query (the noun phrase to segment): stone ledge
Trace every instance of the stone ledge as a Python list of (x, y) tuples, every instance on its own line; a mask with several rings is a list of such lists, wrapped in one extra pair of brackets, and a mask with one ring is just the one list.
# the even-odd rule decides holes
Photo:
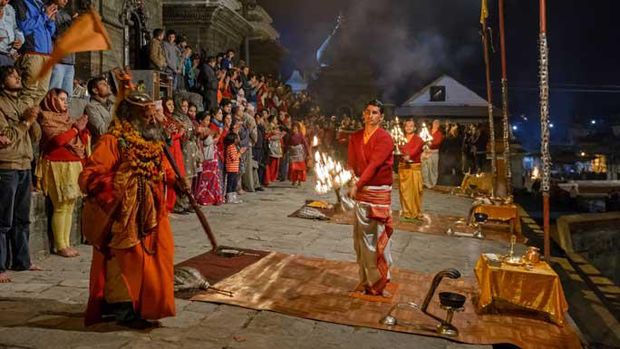
[(609, 212), (607, 213), (583, 214), (561, 216), (557, 220), (557, 233), (552, 235), (552, 237), (560, 246), (565, 252), (575, 252), (573, 244), (573, 240), (571, 230), (571, 225), (580, 223), (612, 221), (616, 221), (620, 224), (620, 212)]
[[(36, 260), (40, 260), (51, 253), (53, 246), (53, 239), (51, 229), (51, 223), (52, 205), (48, 198), (45, 197), (42, 192), (33, 192), (32, 196), (30, 218), (30, 237), (29, 244), (31, 257)], [(82, 201), (79, 199), (74, 210), (72, 229), (70, 239), (72, 245), (77, 245), (82, 243), (81, 228), (81, 211)]]

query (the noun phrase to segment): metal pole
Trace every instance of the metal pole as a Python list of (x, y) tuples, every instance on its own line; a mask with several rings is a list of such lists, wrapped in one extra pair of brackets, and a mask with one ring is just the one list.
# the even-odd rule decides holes
[(486, 20), (482, 22), (483, 43), (486, 78), (486, 83), (488, 107), (489, 129), (490, 140), (491, 146), (491, 168), (493, 179), (493, 195), (494, 197), (495, 181), (495, 177), (497, 173), (496, 164), (495, 136), (493, 112), (492, 94), (489, 51), (488, 34), (486, 26)]
[(507, 64), (506, 53), (505, 31), (504, 10), (504, 0), (499, 0), (499, 15), (500, 37), (501, 53), (502, 75), (502, 97), (503, 119), (503, 137), (504, 155), (503, 153), (505, 167), (506, 189), (508, 195), (512, 195), (512, 180), (511, 161), (510, 142), (509, 119), (508, 92)]
[(550, 166), (551, 160), (549, 150), (550, 133), (549, 130), (549, 89), (548, 60), (548, 50), (546, 20), (546, 0), (539, 0), (540, 10), (540, 30), (539, 39), (540, 69), (539, 73), (540, 79), (540, 113), (541, 135), (542, 178), (541, 186), (543, 194), (543, 219), (544, 241), (544, 254), (546, 262), (550, 262), (550, 253), (549, 216), (550, 212), (549, 203), (550, 181)]

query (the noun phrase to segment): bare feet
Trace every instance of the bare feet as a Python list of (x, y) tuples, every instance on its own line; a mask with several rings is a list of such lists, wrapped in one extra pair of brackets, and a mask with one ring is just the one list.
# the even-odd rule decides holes
[(55, 252), (60, 256), (68, 258), (74, 257), (78, 256), (74, 253), (77, 251), (72, 251), (72, 249), (70, 248), (65, 248)]
[(73, 256), (78, 257), (76, 256), (80, 256), (80, 254), (78, 250), (72, 247), (69, 247), (70, 250), (73, 255)]
[(10, 283), (12, 281), (9, 276), (7, 272), (1, 272), (0, 275), (0, 283)]
[(31, 264), (30, 268), (27, 270), (32, 271), (43, 271), (43, 269), (37, 265), (33, 264)]

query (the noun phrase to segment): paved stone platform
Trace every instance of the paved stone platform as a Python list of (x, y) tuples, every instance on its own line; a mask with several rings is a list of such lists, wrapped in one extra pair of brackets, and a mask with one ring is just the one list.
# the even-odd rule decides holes
[[(147, 332), (129, 331), (108, 323), (84, 329), (82, 314), (87, 299), (90, 258), (90, 246), (79, 246), (81, 257), (68, 259), (52, 255), (37, 262), (46, 271), (11, 273), (14, 283), (0, 285), (0, 347), (41, 348), (308, 348), (478, 348), (441, 339), (327, 323), (291, 317), (271, 312), (258, 311), (224, 305), (176, 300), (178, 316), (162, 320), (163, 327)], [(261, 193), (250, 193), (242, 196), (243, 204), (204, 208), (220, 244), (340, 260), (355, 260), (350, 226), (287, 217), (307, 199), (335, 200), (334, 194), (322, 196), (314, 194), (309, 183), (300, 188), (293, 188), (286, 184), (277, 184)], [(396, 231), (393, 237), (393, 256), (397, 267), (432, 273), (450, 267), (458, 268), (465, 278), (473, 278), (474, 263), (482, 251), (504, 253), (508, 247), (506, 243), (401, 232)], [(175, 259), (177, 263), (209, 250), (210, 246), (195, 216), (174, 216), (171, 220), (175, 236)], [(425, 191), (425, 211), (465, 216), (471, 200), (429, 191)], [(394, 208), (398, 210), (398, 195), (394, 192)]]

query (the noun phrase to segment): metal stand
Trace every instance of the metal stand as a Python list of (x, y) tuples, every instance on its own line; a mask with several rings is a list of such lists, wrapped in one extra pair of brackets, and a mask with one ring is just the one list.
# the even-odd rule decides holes
[(437, 326), (437, 332), (438, 334), (447, 336), (454, 337), (458, 336), (459, 332), (457, 328), (452, 324), (453, 317), (455, 312), (462, 312), (465, 307), (455, 308), (445, 305), (441, 305), (441, 308), (447, 311), (446, 320)]

